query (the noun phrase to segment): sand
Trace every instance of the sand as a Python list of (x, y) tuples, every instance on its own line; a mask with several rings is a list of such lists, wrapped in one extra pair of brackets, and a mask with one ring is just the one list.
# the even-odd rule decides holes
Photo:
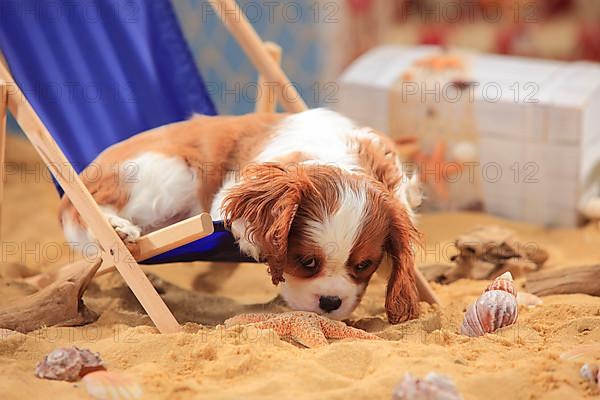
[[(225, 330), (218, 325), (231, 315), (250, 310), (276, 311), (284, 308), (278, 301), (270, 302), (278, 294), (262, 265), (244, 264), (236, 268), (232, 265), (196, 263), (145, 268), (157, 276), (153, 278), (180, 322), (184, 323), (184, 333), (164, 335), (158, 333), (117, 274), (97, 278), (86, 294), (85, 300), (89, 307), (101, 314), (97, 322), (84, 327), (43, 329), (26, 335), (16, 334), (0, 340), (0, 399), (42, 398), (78, 399), (86, 397), (82, 384), (41, 380), (33, 376), (35, 364), (57, 346), (77, 345), (99, 352), (111, 369), (129, 375), (143, 385), (146, 399), (389, 399), (393, 388), (407, 371), (419, 377), (433, 371), (450, 375), (465, 398), (555, 399), (593, 397), (596, 391), (578, 375), (582, 361), (562, 361), (558, 355), (576, 345), (596, 343), (600, 338), (600, 299), (585, 295), (545, 296), (543, 305), (533, 308), (521, 307), (518, 324), (482, 338), (466, 338), (458, 334), (464, 308), (477, 297), (488, 282), (461, 280), (446, 286), (433, 284), (444, 304), (440, 309), (424, 305), (420, 319), (392, 327), (385, 320), (383, 304), (385, 272), (375, 276), (362, 303), (353, 316), (353, 324), (381, 336), (381, 341), (339, 341), (318, 349), (305, 349), (279, 339), (273, 332), (242, 329)], [(53, 269), (70, 259), (56, 217), (57, 197), (52, 185), (41, 172), (42, 166), (30, 147), (20, 139), (10, 137), (8, 144), (8, 174), (2, 231), (2, 252), (0, 284), (0, 301), (30, 293), (31, 289), (19, 282), (18, 276)], [(421, 216), (419, 224), (426, 237), (426, 250), (418, 255), (417, 264), (448, 263), (440, 254), (460, 234), (479, 224), (498, 224), (514, 229), (522, 240), (536, 242), (549, 251), (550, 257), (545, 269), (560, 268), (597, 262), (600, 258), (600, 234), (597, 227), (547, 230), (539, 227), (507, 221), (484, 214), (448, 213)]]

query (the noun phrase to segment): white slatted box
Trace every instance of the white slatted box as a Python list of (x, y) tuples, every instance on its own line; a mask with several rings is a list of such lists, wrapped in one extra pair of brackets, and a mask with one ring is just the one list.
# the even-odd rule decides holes
[[(482, 166), (491, 163), (499, 164), (503, 176), (495, 182), (484, 179), (482, 184), (483, 200), (486, 210), (506, 217), (553, 226), (574, 226), (580, 219), (578, 208), (587, 199), (600, 196), (600, 66), (592, 63), (572, 63), (538, 60), (496, 55), (468, 54), (465, 58), (469, 71), (469, 79), (477, 82), (473, 104), (475, 127), (479, 142), (479, 161)], [(447, 123), (440, 126), (424, 126), (433, 132), (422, 132), (422, 123), (430, 105), (417, 101), (408, 101), (391, 109), (392, 90), (398, 90), (398, 80), (417, 60), (441, 50), (433, 46), (408, 47), (386, 46), (374, 50), (362, 57), (349, 67), (340, 80), (340, 99), (335, 109), (363, 123), (389, 133), (393, 137), (409, 134), (405, 125), (400, 132), (390, 131), (392, 118), (404, 120), (415, 126), (413, 134), (423, 136), (443, 134), (444, 125), (459, 127), (465, 117), (456, 106), (442, 99), (441, 112)], [(493, 88), (501, 88), (502, 96), (496, 100)], [(488, 84), (490, 96), (484, 96), (481, 89)]]

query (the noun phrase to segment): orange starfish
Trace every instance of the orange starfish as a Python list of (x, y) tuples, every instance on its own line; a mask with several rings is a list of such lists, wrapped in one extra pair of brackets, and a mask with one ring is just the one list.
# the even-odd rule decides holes
[(306, 347), (311, 348), (327, 345), (328, 343), (327, 339), (338, 339), (351, 338), (377, 340), (381, 338), (362, 330), (351, 327), (340, 321), (335, 321), (312, 312), (296, 311), (277, 314), (273, 313), (256, 313), (244, 314), (233, 317), (225, 321), (225, 326), (230, 327), (236, 325), (243, 325), (252, 324), (261, 329), (271, 329), (277, 333), (281, 338), (290, 338), (296, 342)]

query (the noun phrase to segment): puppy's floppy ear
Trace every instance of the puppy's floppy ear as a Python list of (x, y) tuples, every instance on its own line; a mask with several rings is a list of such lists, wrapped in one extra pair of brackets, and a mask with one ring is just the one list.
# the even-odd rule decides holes
[(395, 324), (418, 317), (419, 311), (419, 297), (415, 280), (413, 245), (420, 244), (420, 234), (414, 226), (402, 204), (398, 200), (393, 199), (389, 236), (387, 240), (386, 247), (392, 261), (392, 269), (388, 283), (385, 304), (386, 312), (390, 323)]
[(261, 261), (265, 261), (269, 266), (269, 270), (274, 284), (283, 281), (283, 267), (286, 260), (289, 230), (301, 200), (303, 187), (309, 182), (301, 169), (289, 171), (277, 163), (252, 164), (243, 170), (240, 183), (231, 190), (224, 200), (222, 209), (228, 226), (237, 221), (244, 225), (243, 237), (259, 249)]

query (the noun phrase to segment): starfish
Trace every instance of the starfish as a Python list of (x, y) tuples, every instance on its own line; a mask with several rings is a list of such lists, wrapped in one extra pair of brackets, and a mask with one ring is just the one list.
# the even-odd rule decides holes
[(296, 311), (291, 311), (278, 314), (274, 313), (256, 313), (242, 314), (231, 318), (225, 321), (225, 326), (230, 327), (236, 325), (246, 325), (251, 324), (260, 329), (271, 329), (277, 333), (281, 338), (290, 338), (296, 342), (306, 347), (311, 348), (327, 345), (328, 343), (327, 339), (340, 339), (349, 338), (379, 340), (379, 337), (363, 330), (351, 327), (340, 321), (335, 321), (312, 312)]

